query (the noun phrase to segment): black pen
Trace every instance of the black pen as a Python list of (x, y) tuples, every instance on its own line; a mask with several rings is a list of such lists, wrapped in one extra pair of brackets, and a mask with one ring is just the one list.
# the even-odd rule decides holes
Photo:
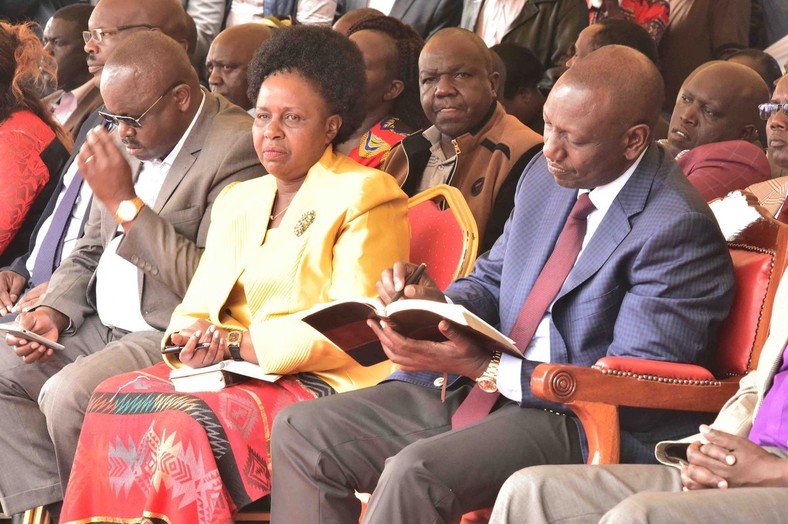
[(402, 290), (396, 292), (394, 296), (391, 298), (390, 303), (392, 303), (400, 299), (404, 296), (404, 291), (406, 286), (416, 284), (419, 280), (423, 274), (426, 269), (426, 263), (421, 263), (417, 269), (407, 278), (403, 286)]
[[(173, 345), (168, 345), (160, 352), (163, 354), (175, 353), (179, 353), (185, 346)], [(211, 346), (211, 342), (204, 342), (202, 343), (198, 343), (194, 350), (205, 349)]]

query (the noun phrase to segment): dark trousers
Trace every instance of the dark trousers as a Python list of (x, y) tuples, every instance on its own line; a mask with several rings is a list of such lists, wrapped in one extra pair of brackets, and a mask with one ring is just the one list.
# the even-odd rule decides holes
[(279, 524), (298, 522), (336, 524), (358, 522), (360, 507), (353, 491), (374, 493), (364, 518), (364, 523), (426, 523), (459, 522), (463, 513), (479, 508), (492, 506), (501, 485), (514, 472), (529, 465), (583, 463), (575, 422), (565, 416), (535, 409), (522, 408), (507, 399), (499, 400), (493, 412), (480, 422), (455, 431), (450, 428), (451, 416), (471, 389), (469, 383), (448, 391), (445, 403), (440, 401), (440, 391), (402, 382), (388, 382), (371, 388), (292, 405), (281, 412), (274, 422), (272, 436), (272, 523)]

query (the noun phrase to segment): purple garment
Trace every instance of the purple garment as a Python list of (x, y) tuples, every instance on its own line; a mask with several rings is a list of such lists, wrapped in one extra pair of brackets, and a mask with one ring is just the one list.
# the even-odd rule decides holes
[(782, 365), (774, 376), (772, 385), (767, 392), (755, 419), (749, 435), (749, 440), (761, 446), (769, 446), (788, 450), (788, 345), (783, 353)]

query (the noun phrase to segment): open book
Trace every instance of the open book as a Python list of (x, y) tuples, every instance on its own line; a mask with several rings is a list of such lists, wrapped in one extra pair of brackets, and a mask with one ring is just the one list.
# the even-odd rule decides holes
[(522, 352), (512, 340), (479, 317), (460, 305), (425, 300), (411, 299), (400, 300), (384, 307), (375, 299), (360, 298), (351, 300), (343, 300), (317, 306), (308, 312), (302, 320), (320, 332), (333, 343), (342, 349), (363, 366), (370, 366), (387, 359), (379, 340), (366, 323), (367, 319), (385, 320), (398, 332), (412, 339), (435, 341), (446, 340), (438, 328), (439, 321), (446, 319), (453, 322), (466, 330), (492, 351), (497, 350), (522, 358)]
[(265, 374), (258, 364), (246, 361), (225, 360), (216, 364), (200, 368), (183, 367), (174, 369), (170, 372), (170, 378), (176, 391), (185, 393), (209, 391), (217, 391), (231, 385), (243, 382), (251, 378), (269, 382), (276, 382), (282, 375)]

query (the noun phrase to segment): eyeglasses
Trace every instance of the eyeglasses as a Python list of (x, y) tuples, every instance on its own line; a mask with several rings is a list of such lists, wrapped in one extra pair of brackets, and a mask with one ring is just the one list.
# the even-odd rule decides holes
[(120, 26), (105, 28), (99, 28), (87, 31), (83, 31), (82, 34), (85, 44), (89, 43), (92, 38), (95, 42), (100, 44), (102, 42), (105, 35), (112, 35), (122, 31), (137, 28), (146, 28), (150, 30), (156, 29), (156, 27), (148, 24), (136, 24), (132, 25)]
[(144, 125), (140, 122), (170, 91), (184, 83), (179, 81), (168, 87), (162, 95), (153, 102), (153, 104), (138, 117), (136, 118), (124, 115), (118, 115), (102, 111), (98, 111), (99, 115), (104, 119), (106, 123), (112, 126), (117, 126), (121, 123), (139, 130)]
[(769, 102), (762, 104), (758, 105), (760, 116), (761, 119), (766, 120), (777, 113), (782, 109), (784, 116), (788, 117), (788, 103), (781, 103)]

